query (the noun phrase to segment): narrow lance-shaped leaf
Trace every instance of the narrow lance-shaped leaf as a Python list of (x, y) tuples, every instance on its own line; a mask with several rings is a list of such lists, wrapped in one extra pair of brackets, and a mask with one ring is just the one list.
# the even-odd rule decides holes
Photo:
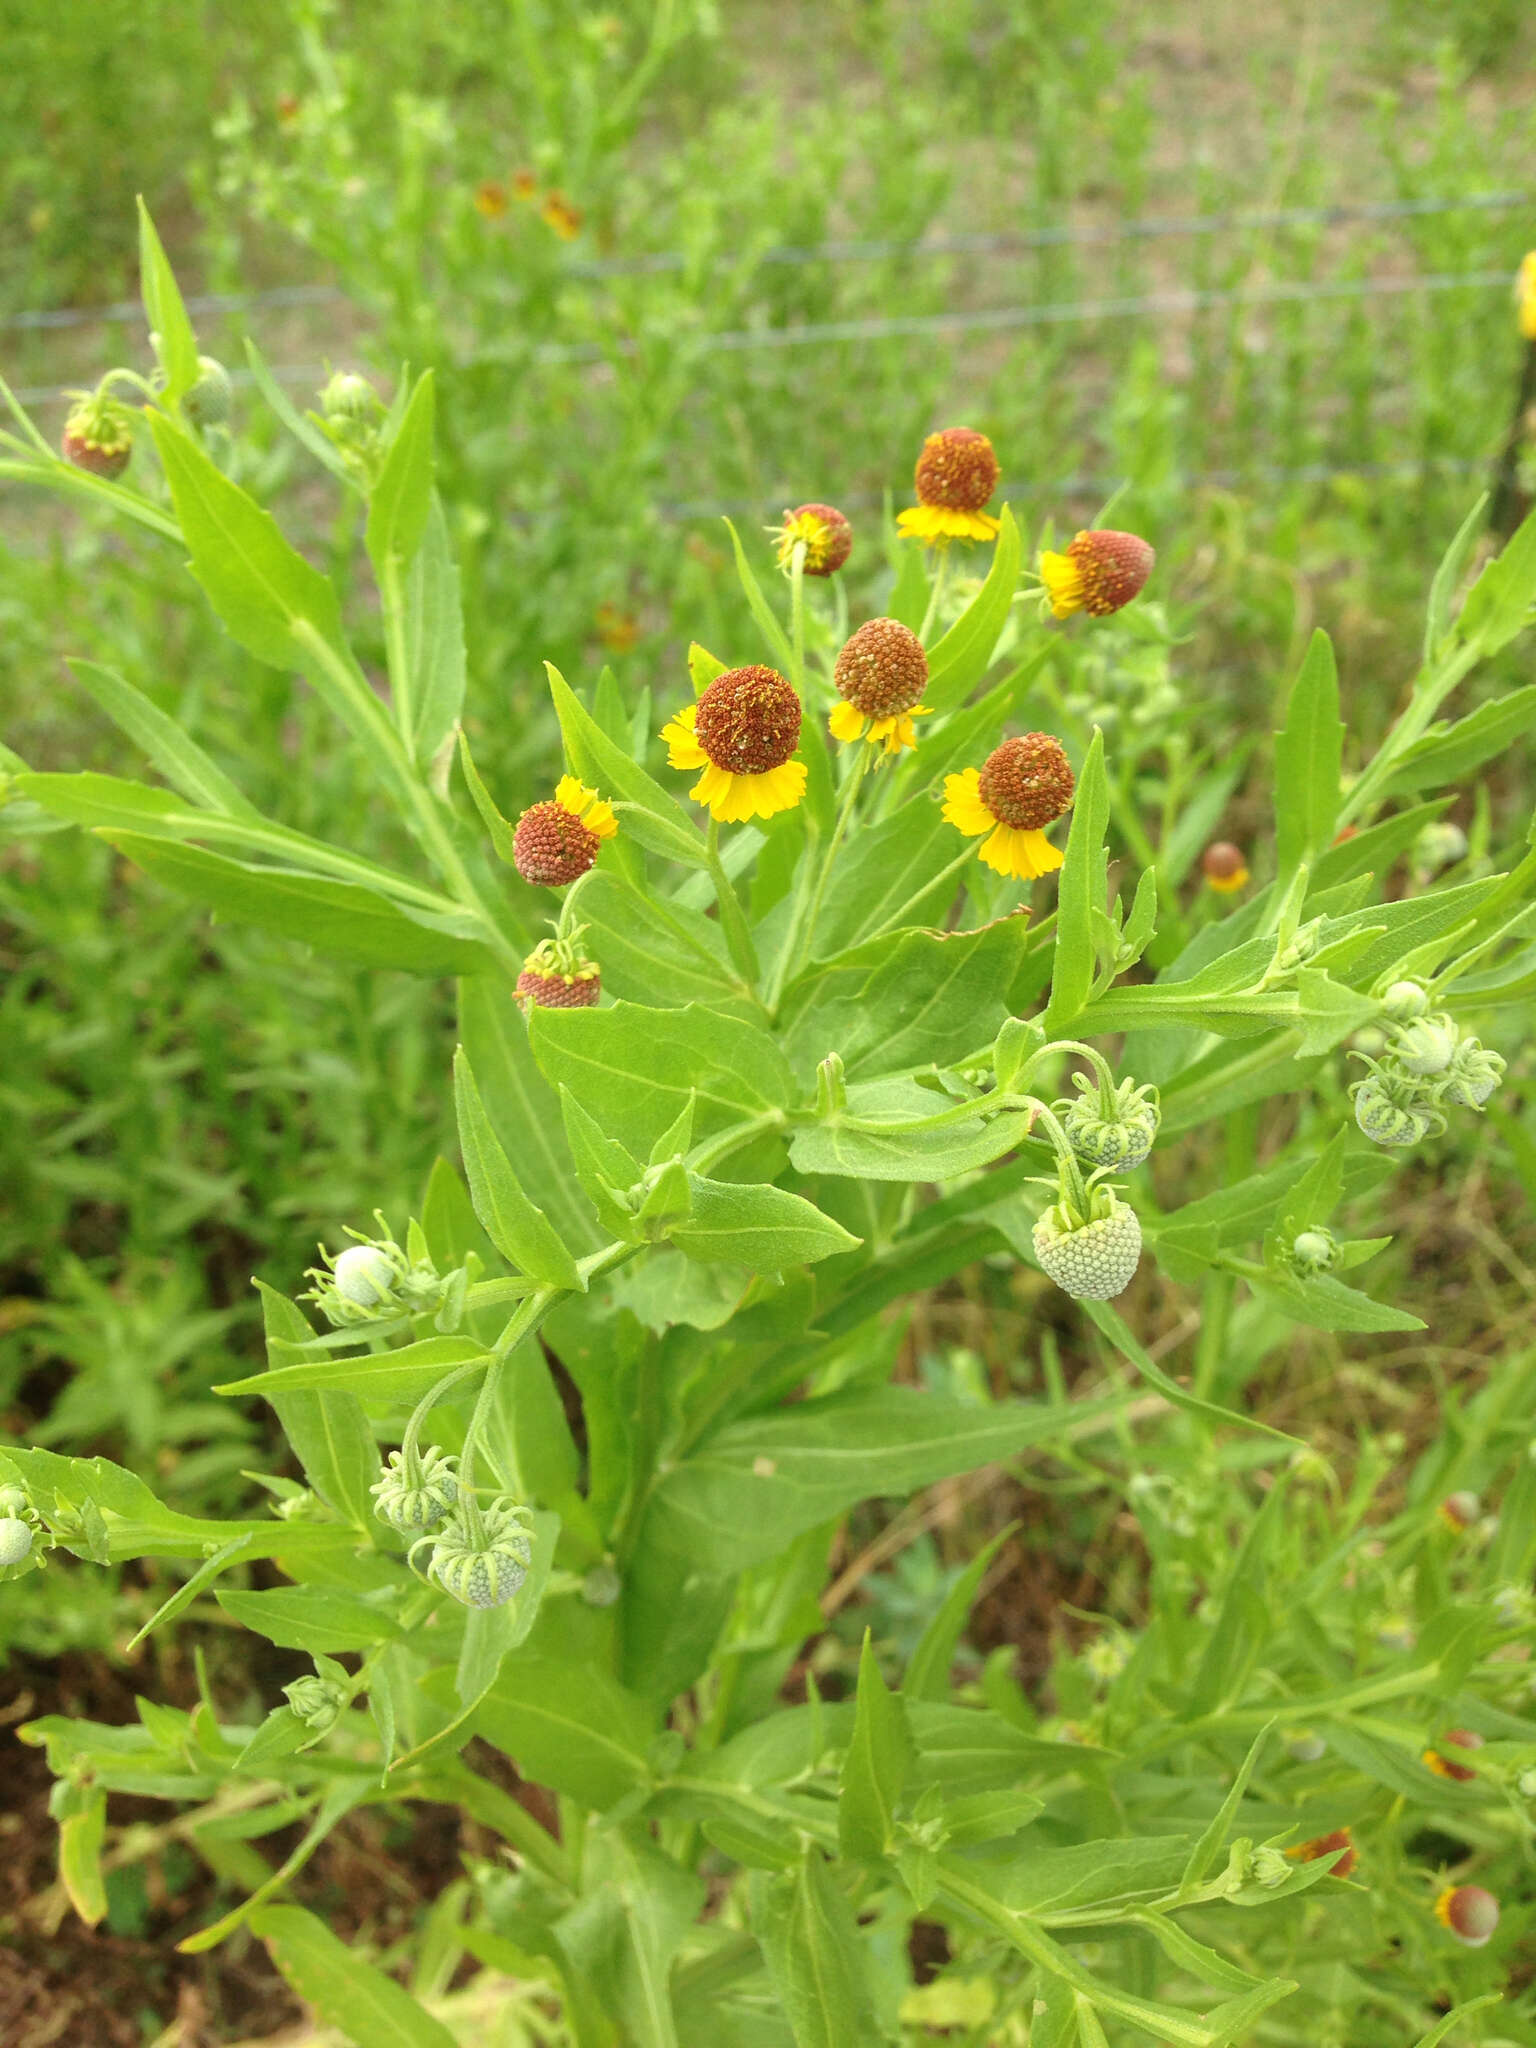
[(297, 1906), (267, 1905), (252, 1916), (251, 1927), (268, 1945), (274, 1962), (295, 1991), (330, 2026), (337, 2027), (356, 2048), (455, 2048), (453, 2035), (398, 1984), (338, 1939), (318, 1917)]
[(1277, 738), (1275, 807), (1277, 862), (1282, 886), (1303, 862), (1313, 860), (1332, 840), (1340, 802), (1343, 726), (1339, 716), (1339, 687), (1332, 645), (1327, 635), (1318, 629), (1312, 639), (1290, 695), (1285, 728)]
[(165, 381), (164, 389), (167, 400), (178, 401), (198, 381), (200, 366), (196, 338), (171, 267), (142, 197), (138, 201), (141, 298)]
[(470, 1192), (476, 1213), (493, 1242), (508, 1260), (546, 1286), (584, 1291), (585, 1281), (574, 1259), (547, 1218), (527, 1197), (485, 1112), (467, 1056), (461, 1046), (455, 1056), (454, 1068), (456, 1113)]
[(430, 510), (433, 484), (434, 386), (433, 373), (427, 370), (418, 381), (391, 442), (371, 498), (365, 534), (368, 553), (381, 584), (398, 575), (414, 557), (423, 540)]
[(1078, 781), (1058, 895), (1057, 927), (1051, 995), (1044, 1022), (1047, 1033), (1056, 1036), (1086, 1005), (1093, 987), (1095, 964), (1093, 912), (1104, 909), (1107, 893), (1107, 855), (1105, 843), (1110, 803), (1101, 732), (1096, 729)]
[(901, 1698), (887, 1689), (866, 1630), (860, 1658), (854, 1726), (843, 1766), (838, 1807), (839, 1842), (845, 1857), (870, 1860), (882, 1858), (892, 1847), (896, 1812), (915, 1760)]
[(193, 804), (230, 816), (259, 821), (261, 813), (176, 722), (139, 689), (112, 670), (84, 659), (73, 659), (67, 664), (100, 706), (142, 751), (168, 782)]

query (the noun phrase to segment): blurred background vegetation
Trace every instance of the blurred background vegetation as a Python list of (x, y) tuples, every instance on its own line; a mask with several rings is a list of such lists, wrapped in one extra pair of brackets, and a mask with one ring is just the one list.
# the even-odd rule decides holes
[[(1162, 601), (1183, 637), (1172, 668), (1127, 623), (1085, 645), (1065, 635), (1043, 686), (1072, 734), (1104, 722), (1138, 773), (1133, 805), (1170, 808), (1169, 739), (1227, 753), (1184, 831), (1239, 839), (1262, 880), (1267, 797), (1243, 769), (1315, 621), (1334, 632), (1357, 731), (1380, 730), (1414, 661), (1428, 576), (1504, 442), (1521, 362), (1508, 282), (1535, 229), (1536, 35), (1518, 0), (1351, 0), (1347, 6), (1055, 0), (640, 0), (598, 11), (547, 0), (278, 1), (264, 9), (11, 0), (0, 96), (0, 366), (51, 432), (63, 421), (56, 392), (147, 356), (134, 276), (134, 192), (151, 204), (209, 348), (238, 374), (228, 458), (328, 565), (350, 572), (357, 522), (275, 426), (243, 369), (247, 334), (301, 406), (335, 363), (394, 382), (403, 361), (440, 372), (441, 479), (466, 577), (475, 753), (508, 811), (539, 793), (555, 756), (540, 662), (588, 679), (610, 661), (631, 706), (673, 697), (691, 637), (733, 659), (746, 634), (719, 514), (751, 533), (804, 498), (831, 499), (856, 520), (851, 603), (878, 611), (889, 578), (878, 518), (929, 428), (962, 420), (992, 435), (1020, 515), (1070, 529), (1126, 483), (1115, 517), (1156, 540)], [(11, 805), (0, 845), (0, 1423), (16, 1436), (133, 1463), (186, 1507), (234, 1499), (260, 1423), (209, 1394), (252, 1350), (251, 1271), (293, 1284), (319, 1236), (410, 1208), (447, 1133), (448, 988), (326, 963), (276, 938), (213, 926), (88, 839)], [(66, 652), (107, 662), (189, 720), (265, 809), (365, 847), (379, 831), (317, 706), (223, 640), (172, 550), (0, 485), (0, 731), (29, 766), (144, 770), (62, 666)], [(1503, 1114), (1495, 1152), (1400, 1177), (1385, 1228), (1413, 1206), (1416, 1273), (1388, 1253), (1371, 1284), (1435, 1313), (1431, 1341), (1410, 1346), (1296, 1335), (1249, 1307), (1219, 1391), (1300, 1420), (1323, 1388), (1361, 1390), (1336, 1426), (1412, 1414), (1418, 1392), (1506, 1347), (1528, 1313), (1533, 1133)], [(986, 1272), (916, 1319), (920, 1345), (1017, 1377), (1035, 1304)], [(151, 1591), (30, 1603), (5, 1626), (34, 1652), (127, 1637)], [(1472, 874), (1522, 793), (1518, 758), (1460, 802)], [(1209, 1191), (1223, 1164), (1196, 1140), (1175, 1154), (1164, 1202)], [(1173, 1299), (1147, 1301), (1147, 1323), (1181, 1342)]]

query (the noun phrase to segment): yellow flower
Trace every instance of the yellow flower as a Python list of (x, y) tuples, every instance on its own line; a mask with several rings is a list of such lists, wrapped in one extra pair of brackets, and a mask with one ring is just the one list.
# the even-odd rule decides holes
[(804, 542), (804, 574), (814, 577), (829, 577), (844, 565), (851, 551), (853, 536), (850, 522), (837, 508), (814, 501), (784, 512), (782, 525), (769, 531), (776, 544), (776, 557), (780, 567), (789, 571), (796, 545)]
[(1035, 879), (1062, 867), (1064, 855), (1046, 839), (1043, 828), (1069, 808), (1076, 784), (1061, 744), (1048, 734), (1034, 733), (1004, 741), (979, 769), (946, 776), (943, 818), (969, 837), (986, 835), (979, 857), (995, 871), (1021, 879)]
[(1536, 341), (1536, 251), (1531, 251), (1524, 256), (1518, 270), (1515, 285), (1518, 323), (1521, 335), (1528, 340)]
[(800, 803), (805, 791), (808, 771), (803, 763), (790, 759), (799, 741), (802, 718), (800, 702), (788, 681), (770, 668), (754, 665), (725, 671), (703, 692), (697, 703), (678, 713), (662, 730), (672, 768), (703, 771), (689, 793), (720, 823), (744, 822), (755, 817), (767, 818)]
[(1155, 563), (1155, 551), (1140, 536), (1111, 530), (1080, 530), (1064, 552), (1042, 551), (1038, 570), (1054, 616), (1060, 620), (1084, 609), (1094, 616), (1106, 616), (1124, 607), (1141, 591)]
[(878, 618), (861, 625), (840, 650), (834, 668), (834, 683), (842, 700), (828, 717), (832, 736), (848, 744), (862, 739), (890, 754), (918, 744), (913, 719), (929, 712), (919, 701), (928, 680), (928, 663), (921, 641), (910, 629), (895, 619)]
[(540, 217), (560, 239), (572, 241), (580, 234), (583, 217), (581, 211), (559, 190), (551, 190), (546, 194), (540, 207)]
[(927, 437), (916, 466), (914, 482), (918, 505), (898, 515), (898, 530), (903, 536), (921, 539), (926, 545), (943, 545), (953, 539), (987, 541), (999, 532), (999, 521), (983, 510), (996, 489), (1001, 470), (988, 437), (968, 428), (949, 428)]
[(574, 776), (566, 775), (559, 780), (554, 797), (535, 804), (519, 816), (514, 835), (513, 861), (523, 879), (534, 885), (564, 887), (589, 870), (596, 861), (601, 842), (617, 833), (617, 821), (611, 806)]
[(565, 810), (579, 819), (599, 840), (613, 837), (618, 830), (616, 817), (610, 804), (572, 775), (561, 776), (557, 784), (554, 801)]
[(1218, 893), (1233, 893), (1246, 887), (1250, 879), (1250, 870), (1241, 849), (1231, 842), (1219, 841), (1207, 846), (1201, 858), (1202, 872), (1207, 885)]
[(477, 210), (487, 220), (499, 219), (507, 212), (509, 204), (508, 194), (505, 186), (498, 180), (484, 180), (475, 188), (474, 203)]

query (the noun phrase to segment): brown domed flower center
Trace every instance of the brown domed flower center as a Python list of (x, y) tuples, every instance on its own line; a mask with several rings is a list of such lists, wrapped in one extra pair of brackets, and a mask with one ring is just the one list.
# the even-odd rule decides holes
[(879, 719), (909, 711), (919, 702), (928, 680), (928, 660), (918, 636), (896, 619), (876, 618), (860, 626), (842, 648), (835, 662), (834, 683), (840, 695), (868, 718)]
[(984, 805), (998, 821), (1018, 829), (1037, 830), (1064, 814), (1071, 802), (1075, 785), (1073, 773), (1060, 743), (1048, 734), (1034, 733), (1005, 740), (988, 758), (979, 772), (979, 793)]
[(519, 817), (514, 834), (514, 862), (520, 876), (532, 885), (564, 886), (589, 870), (597, 859), (601, 841), (580, 819), (554, 800), (545, 800), (529, 808)]
[(851, 552), (853, 537), (851, 525), (843, 513), (834, 507), (816, 501), (785, 512), (783, 525), (777, 530), (779, 562), (786, 567), (790, 563), (796, 542), (805, 542), (804, 573), (816, 577), (829, 577), (842, 567)]
[(914, 471), (916, 494), (922, 505), (966, 512), (980, 512), (994, 493), (1000, 477), (1000, 467), (988, 437), (969, 428), (950, 428), (927, 437)]
[(753, 665), (726, 671), (701, 694), (696, 707), (695, 738), (712, 765), (734, 774), (760, 774), (783, 765), (799, 744), (802, 716), (801, 702), (787, 679), (766, 666)]
[(1139, 593), (1147, 581), (1156, 560), (1155, 549), (1138, 535), (1116, 530), (1100, 529), (1079, 532), (1065, 551), (1077, 568), (1082, 582), (1082, 606), (1091, 616), (1107, 616), (1124, 607)]

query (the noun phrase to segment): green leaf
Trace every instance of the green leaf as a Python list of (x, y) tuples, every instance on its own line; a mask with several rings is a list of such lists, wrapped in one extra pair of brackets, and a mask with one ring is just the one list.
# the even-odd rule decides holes
[(762, 632), (775, 667), (791, 676), (794, 666), (793, 650), (786, 630), (767, 600), (748, 561), (733, 523), (727, 517), (724, 522), (730, 534), (739, 581), (754, 619)]
[(1339, 688), (1333, 650), (1327, 634), (1315, 631), (1290, 696), (1285, 729), (1277, 736), (1275, 805), (1277, 862), (1282, 884), (1327, 848), (1333, 836), (1340, 801), (1343, 725), (1339, 717)]
[(1294, 1321), (1322, 1330), (1364, 1333), (1417, 1330), (1427, 1327), (1419, 1317), (1385, 1303), (1378, 1302), (1327, 1273), (1303, 1280), (1291, 1274), (1274, 1271), (1261, 1274), (1244, 1270), (1243, 1276), (1256, 1295)]
[(1484, 529), (1488, 495), (1485, 491), (1470, 510), (1442, 558), (1433, 578), (1427, 609), (1423, 653), (1426, 667), (1436, 658), (1450, 623), (1450, 608), (1472, 550)]
[(690, 678), (697, 698), (720, 675), (726, 672), (727, 666), (696, 641), (690, 643), (687, 660)]
[(312, 420), (300, 414), (277, 382), (254, 341), (247, 335), (244, 345), (247, 360), (253, 379), (270, 409), (292, 436), (349, 491), (356, 490), (356, 481), (336, 447)]
[(878, 2020), (870, 1973), (870, 1956), (852, 1908), (818, 1849), (810, 1848), (796, 1873), (771, 1876), (754, 1873), (751, 1883), (751, 1921), (798, 2048), (885, 2048), (886, 2038)]
[(735, 1572), (784, 1548), (795, 1536), (830, 1520), (864, 1499), (907, 1495), (932, 1482), (1006, 1458), (1094, 1415), (1112, 1413), (1123, 1403), (1119, 1394), (1097, 1403), (975, 1405), (901, 1386), (823, 1396), (728, 1425), (658, 1479), (634, 1547), (638, 1556), (649, 1547), (698, 1560), (716, 1574)]
[(422, 542), (413, 558), (405, 582), (404, 635), (414, 711), (412, 748), (417, 761), (430, 764), (452, 731), (464, 704), (467, 668), (459, 576), (441, 503), (433, 492)]
[(260, 822), (262, 816), (239, 789), (174, 721), (144, 694), (112, 670), (76, 657), (67, 664), (100, 706), (142, 751), (168, 782), (193, 804), (225, 815)]
[(455, 2037), (397, 1983), (345, 1945), (314, 1914), (294, 1905), (264, 1905), (251, 1918), (252, 1929), (268, 1946), (274, 1963), (297, 1995), (358, 2048), (455, 2048)]
[(933, 1702), (945, 1701), (949, 1698), (951, 1669), (958, 1644), (983, 1580), (998, 1551), (1020, 1525), (1013, 1521), (992, 1538), (960, 1574), (928, 1621), (906, 1668), (902, 1690), (906, 1699)]
[(877, 825), (859, 831), (844, 849), (816, 931), (815, 953), (824, 959), (882, 931), (899, 918), (905, 926), (939, 921), (959, 886), (953, 873), (942, 879), (966, 843), (942, 817), (941, 807), (925, 795), (914, 798)]
[(94, 1928), (107, 1914), (107, 1899), (101, 1862), (106, 1820), (106, 1796), (102, 1790), (81, 1788), (75, 1802), (59, 1823), (59, 1874), (72, 1906), (81, 1919)]
[[(900, 1120), (893, 1120), (888, 1129), (878, 1130), (835, 1121), (797, 1129), (790, 1146), (791, 1161), (799, 1173), (828, 1173), (853, 1179), (943, 1183), (987, 1165), (1025, 1141), (1029, 1132), (1026, 1112), (1006, 1112), (927, 1130), (907, 1130)], [(890, 1082), (872, 1084), (855, 1099), (860, 1110), (868, 1106), (875, 1090), (890, 1091)], [(919, 1094), (933, 1095), (904, 1083), (914, 1107)]]
[(987, 576), (976, 596), (929, 654), (929, 678), (922, 701), (935, 711), (957, 707), (986, 672), (999, 637), (1009, 618), (1022, 562), (1022, 540), (1009, 506), (1002, 508), (992, 563)]
[(793, 1265), (810, 1264), (863, 1243), (801, 1196), (775, 1186), (720, 1182), (690, 1172), (686, 1178), (693, 1199), (689, 1215), (667, 1233), (678, 1249), (697, 1261), (733, 1263), (760, 1272), (776, 1272)]
[(883, 1858), (894, 1845), (896, 1812), (916, 1761), (901, 1698), (887, 1689), (866, 1630), (859, 1664), (854, 1725), (840, 1776), (838, 1807), (839, 1844), (845, 1858), (875, 1860)]
[(400, 1634), (394, 1614), (400, 1595), (396, 1588), (379, 1597), (363, 1597), (330, 1587), (299, 1585), (254, 1592), (227, 1590), (215, 1594), (219, 1605), (240, 1625), (252, 1629), (280, 1647), (329, 1653), (367, 1650)]
[(264, 663), (285, 670), (308, 670), (314, 660), (310, 634), (340, 651), (346, 645), (333, 585), (288, 544), (270, 515), (221, 472), (191, 436), (160, 415), (151, 415), (150, 423), (181, 526), (192, 555), (192, 569), (219, 618), (236, 642)]
[(579, 1253), (597, 1248), (601, 1239), (576, 1179), (563, 1131), (558, 1097), (536, 1064), (523, 1015), (503, 982), (485, 975), (461, 981), (458, 990), (459, 1033), (493, 1126), (517, 1163), (520, 1183), (551, 1220), (564, 1242)]
[(899, 543), (899, 564), (893, 585), (885, 604), (886, 615), (896, 619), (916, 633), (926, 613), (931, 587), (926, 567), (926, 549), (918, 543)]
[(573, 693), (558, 670), (546, 662), (546, 672), (568, 762), (573, 772), (607, 798), (633, 806), (619, 815), (620, 833), (630, 832), (641, 843), (670, 858), (702, 866), (706, 862), (703, 836), (681, 805), (600, 728)]
[(1224, 1846), (1228, 1832), (1235, 1823), (1238, 1812), (1260, 1755), (1272, 1731), (1271, 1723), (1256, 1735), (1220, 1807), (1192, 1849), (1180, 1880), (1180, 1894), (1186, 1896), (1201, 1884)]
[(429, 975), (486, 973), (495, 966), (495, 955), (467, 932), (436, 928), (428, 912), (413, 915), (373, 889), (289, 869), (236, 861), (212, 851), (119, 828), (99, 828), (101, 835), (146, 872), (225, 919), (254, 925), (309, 945), (324, 953), (361, 964)]
[(1107, 898), (1107, 856), (1105, 841), (1110, 812), (1110, 796), (1104, 762), (1102, 734), (1096, 729), (1079, 778), (1059, 888), (1054, 963), (1050, 999), (1043, 1022), (1048, 1036), (1059, 1036), (1088, 1003), (1095, 975), (1094, 911), (1103, 912)]
[(214, 1391), (227, 1396), (251, 1395), (276, 1396), (299, 1392), (344, 1391), (394, 1404), (411, 1405), (454, 1369), (477, 1359), (488, 1359), (492, 1354), (470, 1337), (436, 1336), (384, 1353), (352, 1358), (327, 1357), (288, 1364), (278, 1363), (271, 1370), (217, 1386)]
[(1528, 685), (1505, 696), (1495, 698), (1447, 728), (1433, 729), (1406, 751), (1382, 786), (1381, 793), (1385, 797), (1426, 788), (1442, 788), (1461, 783), (1482, 763), (1505, 752), (1536, 723), (1536, 685)]
[(461, 770), (475, 806), (486, 829), (496, 856), (506, 865), (515, 866), (515, 828), (499, 810), (475, 767), (467, 735), (461, 728), (458, 733), (458, 751)]
[[(344, 1519), (358, 1528), (371, 1528), (372, 1499), (369, 1489), (379, 1470), (378, 1448), (359, 1401), (351, 1393), (302, 1391), (269, 1397), (279, 1423), (315, 1492)], [(296, 1305), (258, 1281), (268, 1353), (276, 1343), (308, 1342), (314, 1334)]]
[(1475, 644), (1484, 658), (1497, 652), (1525, 629), (1536, 594), (1536, 511), (1527, 516), (1498, 556), (1485, 566), (1463, 604), (1458, 623), (1461, 640)]
[(642, 1158), (696, 1094), (699, 1138), (730, 1124), (789, 1105), (798, 1092), (784, 1053), (768, 1034), (752, 1024), (690, 1004), (678, 1009), (653, 1009), (622, 1001), (609, 1006), (579, 1010), (535, 1008), (529, 1021), (529, 1039), (539, 1065), (552, 1084), (568, 1086), (604, 1131)]
[(627, 1193), (641, 1178), (641, 1166), (623, 1146), (605, 1136), (567, 1087), (559, 1089), (561, 1112), (578, 1180), (596, 1210), (602, 1227), (615, 1237), (639, 1241), (640, 1234), (633, 1213), (616, 1200), (617, 1195)]
[(655, 1731), (649, 1709), (598, 1664), (527, 1653), (505, 1665), (473, 1716), (476, 1729), (515, 1763), (522, 1777), (577, 1800), (601, 1813), (631, 1791), (650, 1782), (646, 1756)]
[(1474, 2013), (1496, 2006), (1502, 2002), (1502, 1994), (1496, 1991), (1486, 1993), (1458, 2005), (1441, 2018), (1413, 2044), (1413, 2048), (1436, 2048)]
[(717, 921), (673, 908), (664, 899), (639, 889), (624, 876), (599, 870), (584, 881), (579, 912), (587, 927), (590, 952), (601, 963), (604, 990), (617, 998), (668, 1007), (695, 1001), (713, 1008), (731, 1004), (739, 1012), (750, 1007), (736, 972)]
[(365, 533), (367, 551), (381, 586), (398, 576), (414, 558), (423, 541), (432, 501), (433, 487), (434, 381), (431, 369), (419, 378), (391, 441), (370, 501)]
[[(574, 1958), (580, 1960), (580, 1929), (590, 1926), (609, 1994), (607, 2002), (619, 2021), (625, 2048), (679, 2048), (671, 1985), (674, 1960), (693, 1930), (707, 1893), (703, 1881), (642, 1840), (637, 1842), (616, 1828), (597, 1834), (583, 1868), (585, 1906), (563, 1923)], [(591, 1926), (592, 1906), (600, 1908), (599, 1925)]]
[(501, 1143), (486, 1114), (467, 1055), (461, 1045), (454, 1060), (455, 1107), (467, 1178), (475, 1212), (501, 1254), (544, 1286), (584, 1291), (586, 1283), (573, 1257), (546, 1216), (524, 1193)]
[(140, 282), (141, 298), (164, 379), (164, 396), (173, 404), (192, 388), (201, 372), (196, 337), (170, 265), (144, 201), (138, 198)]

